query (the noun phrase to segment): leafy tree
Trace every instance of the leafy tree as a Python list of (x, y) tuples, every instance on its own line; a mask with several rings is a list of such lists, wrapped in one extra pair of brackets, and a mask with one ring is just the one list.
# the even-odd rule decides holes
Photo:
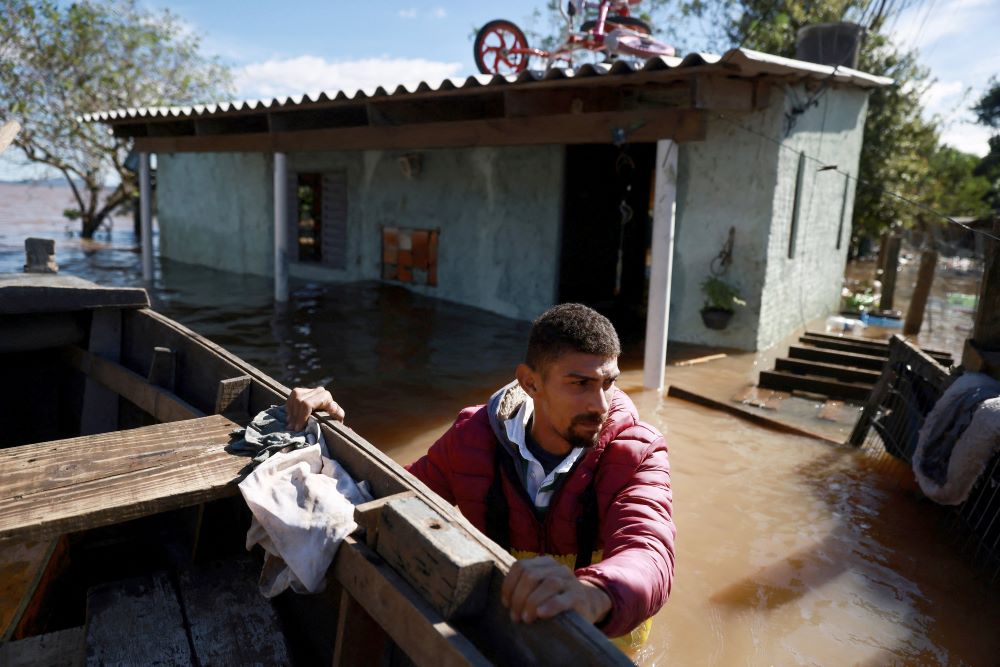
[(1000, 81), (994, 76), (989, 82), (989, 87), (980, 100), (973, 108), (978, 118), (979, 122), (996, 130), (1000, 130)]
[[(154, 13), (141, 8), (135, 0), (84, 0), (70, 5), (49, 0), (1, 0), (0, 11), (0, 122), (16, 118), (24, 127), (14, 142), (28, 160), (57, 169), (68, 180), (78, 208), (66, 214), (81, 219), (83, 236), (89, 238), (116, 209), (137, 197), (136, 175), (124, 166), (129, 147), (126, 140), (112, 136), (104, 125), (81, 122), (81, 115), (110, 109), (192, 103), (230, 93), (231, 79), (228, 71), (215, 60), (200, 55), (199, 40), (170, 12)], [(117, 178), (118, 184), (108, 191), (103, 186)]]
[[(1000, 210), (1000, 133), (992, 135), (989, 140), (989, 152), (979, 163), (975, 169), (975, 174), (984, 178), (990, 183), (990, 187), (984, 198), (988, 205), (994, 210)], [(1000, 130), (1000, 82), (994, 76), (989, 83), (989, 87), (980, 100), (973, 108), (980, 123), (996, 130)]]
[(939, 212), (952, 216), (964, 216), (979, 217), (989, 214), (989, 206), (986, 201), (986, 196), (990, 188), (990, 182), (986, 177), (974, 174), (981, 159), (975, 155), (963, 152), (948, 146), (942, 146), (930, 157), (928, 178), (925, 184), (927, 198)]

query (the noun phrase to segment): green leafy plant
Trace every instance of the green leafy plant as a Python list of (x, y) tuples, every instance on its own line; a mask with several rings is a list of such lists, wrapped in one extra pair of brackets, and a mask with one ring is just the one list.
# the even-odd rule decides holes
[(705, 297), (704, 308), (709, 309), (718, 309), (733, 312), (736, 306), (745, 306), (746, 302), (740, 298), (740, 293), (735, 287), (719, 278), (713, 276), (708, 278), (702, 283), (701, 287)]
[(869, 286), (859, 291), (853, 291), (847, 288), (842, 289), (842, 311), (861, 312), (871, 310), (875, 308), (879, 300), (879, 295), (875, 294), (873, 289)]

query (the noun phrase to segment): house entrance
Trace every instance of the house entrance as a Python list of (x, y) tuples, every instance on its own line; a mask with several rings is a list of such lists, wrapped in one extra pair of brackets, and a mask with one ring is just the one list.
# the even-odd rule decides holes
[(579, 302), (592, 307), (608, 317), (615, 325), (624, 342), (642, 340), (644, 336), (648, 285), (653, 179), (656, 151), (656, 144), (628, 144), (621, 148), (610, 145), (573, 145), (567, 147), (566, 158), (563, 231), (561, 252), (559, 302)]

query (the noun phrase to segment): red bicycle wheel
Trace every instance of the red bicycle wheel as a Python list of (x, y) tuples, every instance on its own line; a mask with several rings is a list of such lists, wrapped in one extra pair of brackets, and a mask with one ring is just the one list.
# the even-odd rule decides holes
[(512, 22), (504, 20), (493, 20), (483, 26), (477, 33), (474, 45), (474, 57), (479, 71), (484, 74), (507, 75), (520, 73), (527, 68), (529, 56), (526, 52), (528, 48), (528, 42), (522, 30)]

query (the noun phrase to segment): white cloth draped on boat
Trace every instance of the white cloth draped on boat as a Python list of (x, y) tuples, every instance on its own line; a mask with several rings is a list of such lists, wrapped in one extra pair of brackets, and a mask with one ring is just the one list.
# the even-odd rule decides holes
[(246, 542), (247, 550), (259, 543), (267, 554), (259, 585), (262, 595), (274, 597), (288, 588), (300, 593), (317, 593), (325, 588), (325, 576), (339, 545), (356, 527), (354, 519), (354, 505), (372, 500), (364, 482), (359, 486), (341, 465), (327, 456), (326, 446), (314, 418), (310, 417), (306, 431), (314, 431), (318, 437), (316, 444), (272, 455), (239, 484), (239, 488), (253, 516)]
[(944, 393), (928, 415), (920, 431), (912, 465), (918, 482), (925, 495), (940, 504), (957, 505), (966, 500), (974, 485), (991, 459), (1000, 451), (1000, 382), (986, 375), (978, 373), (966, 373), (957, 379)]

